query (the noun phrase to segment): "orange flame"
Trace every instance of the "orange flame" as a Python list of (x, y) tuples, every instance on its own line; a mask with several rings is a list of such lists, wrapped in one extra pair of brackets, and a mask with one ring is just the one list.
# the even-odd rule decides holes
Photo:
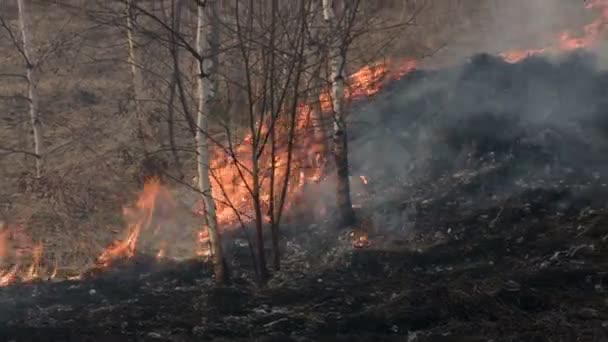
[[(273, 199), (270, 195), (270, 174), (275, 171), (275, 189), (281, 189), (281, 182), (289, 172), (288, 195), (293, 198), (308, 182), (318, 182), (323, 176), (318, 168), (310, 172), (310, 165), (321, 165), (323, 157), (315, 156), (316, 160), (312, 163), (308, 154), (313, 144), (309, 130), (312, 126), (310, 117), (311, 109), (308, 104), (301, 104), (298, 108), (296, 123), (295, 148), (294, 155), (289, 171), (286, 164), (288, 152), (286, 148), (287, 125), (281, 122), (275, 125), (279, 139), (277, 155), (273, 159), (267, 149), (259, 155), (260, 196), (263, 213), (267, 213)], [(220, 149), (214, 150), (211, 165), (213, 195), (216, 201), (218, 221), (221, 227), (235, 224), (239, 218), (248, 221), (252, 219), (251, 215), (254, 211), (251, 198), (251, 190), (253, 186), (253, 178), (251, 174), (253, 167), (251, 160), (253, 139), (251, 134), (244, 138), (242, 144), (236, 145), (230, 153)], [(418, 61), (414, 59), (387, 59), (363, 67), (347, 77), (344, 95), (347, 102), (377, 94), (388, 81), (398, 79), (416, 69)], [(603, 16), (585, 27), (583, 37), (576, 37), (568, 32), (561, 33), (555, 47), (547, 47), (529, 50), (514, 50), (499, 54), (507, 61), (513, 63), (532, 55), (542, 54), (557, 48), (562, 51), (592, 46), (598, 42), (599, 33), (608, 20), (608, 0), (594, 0), (585, 7), (592, 9), (601, 9)], [(331, 115), (332, 106), (330, 89), (324, 89), (320, 94), (320, 102), (324, 117)], [(194, 211), (202, 216), (202, 206), (200, 202)], [(268, 124), (262, 128), (262, 135), (268, 132)], [(293, 201), (285, 203), (287, 208), (292, 205)], [(362, 181), (366, 184), (368, 179), (361, 177)], [(268, 215), (264, 215), (263, 219), (268, 222)]]
[(162, 241), (161, 244), (161, 246), (158, 253), (157, 254), (156, 258), (158, 259), (156, 260), (160, 260), (166, 257), (166, 251), (167, 245), (166, 241)]
[(558, 51), (565, 52), (585, 48), (595, 48), (600, 40), (601, 33), (608, 25), (608, 0), (592, 0), (584, 6), (586, 9), (601, 10), (601, 16), (589, 24), (584, 26), (582, 36), (578, 37), (572, 33), (567, 31), (559, 34), (557, 42), (548, 48), (544, 48), (525, 50), (513, 50), (499, 54), (504, 60), (510, 63), (515, 63), (529, 57), (551, 51)]
[(197, 241), (198, 247), (196, 253), (196, 255), (202, 257), (206, 257), (210, 255), (211, 247), (210, 249), (209, 241), (210, 243), (208, 230), (206, 228), (198, 232), (198, 237)]
[[(123, 211), (124, 216), (128, 223), (126, 238), (123, 240), (116, 240), (101, 253), (97, 260), (99, 266), (107, 267), (111, 264), (113, 260), (124, 258), (130, 258), (135, 255), (138, 241), (142, 232), (148, 229), (153, 223), (155, 215), (165, 216), (169, 214), (176, 205), (169, 191), (161, 184), (160, 180), (156, 178), (152, 178), (144, 184), (144, 188), (138, 199), (134, 208), (124, 208)], [(161, 229), (159, 224), (156, 230)]]
[(14, 265), (10, 270), (4, 271), (0, 274), (0, 287), (4, 287), (12, 284), (13, 283), (17, 281), (17, 273), (19, 266), (20, 265)]
[(7, 257), (9, 251), (8, 248), (8, 240), (9, 230), (7, 229), (3, 229), (0, 233), (0, 259), (3, 259)]
[(34, 248), (32, 254), (32, 259), (33, 257), (32, 263), (28, 269), (27, 274), (23, 277), (23, 281), (30, 281), (39, 278), (40, 262), (43, 250), (43, 246), (42, 243), (38, 243)]
[[(268, 210), (273, 199), (270, 195), (270, 170), (275, 172), (275, 189), (280, 189), (289, 171), (288, 195), (297, 194), (308, 182), (317, 182), (322, 178), (321, 167), (310, 171), (310, 165), (323, 165), (323, 156), (316, 155), (311, 159), (309, 152), (312, 144), (309, 132), (311, 128), (311, 106), (302, 103), (298, 108), (296, 119), (295, 150), (290, 169), (287, 168), (288, 153), (286, 139), (289, 126), (281, 121), (274, 127), (277, 131), (277, 149), (275, 157), (271, 157), (268, 149), (259, 157), (261, 197), (265, 221), (269, 221)], [(254, 182), (251, 175), (252, 136), (248, 135), (230, 154), (220, 149), (214, 150), (211, 165), (213, 195), (216, 201), (218, 222), (224, 227), (237, 223), (238, 218), (251, 221), (252, 205), (250, 190)], [(135, 255), (140, 237), (154, 225), (155, 233), (163, 226), (154, 222), (156, 216), (162, 216), (176, 206), (173, 197), (158, 179), (151, 179), (144, 184), (144, 188), (134, 207), (125, 207), (123, 213), (127, 223), (125, 239), (115, 241), (101, 253), (97, 259), (98, 265), (107, 266), (119, 258), (129, 258)], [(418, 61), (411, 59), (388, 59), (363, 67), (347, 77), (344, 95), (347, 102), (377, 94), (388, 81), (398, 79), (416, 69)], [(582, 35), (577, 35), (567, 31), (560, 34), (554, 43), (546, 47), (528, 50), (512, 50), (500, 54), (507, 62), (514, 63), (531, 56), (554, 51), (566, 51), (597, 46), (602, 32), (608, 24), (608, 0), (591, 0), (585, 8), (602, 11), (600, 17), (584, 27)], [(9, 228), (0, 229), (0, 286), (6, 286), (18, 281), (22, 259), (31, 246), (23, 236), (18, 238), (27, 247), (11, 248), (9, 241), (17, 227)], [(27, 268), (22, 280), (26, 281), (38, 278), (40, 274), (43, 246), (39, 243), (31, 250), (32, 264)], [(207, 256), (211, 253), (208, 233), (205, 227), (195, 239), (197, 245), (196, 255)], [(332, 107), (329, 89), (323, 89), (319, 98), (324, 116), (330, 116)], [(372, 243), (366, 233), (355, 238), (355, 247), (366, 247)], [(158, 259), (166, 257), (167, 245), (164, 241), (157, 255)], [(203, 210), (202, 203), (198, 203), (194, 209), (195, 214), (202, 216)], [(57, 275), (57, 261), (50, 277)], [(327, 208), (320, 207), (320, 214), (325, 216)], [(7, 264), (8, 257), (15, 257), (15, 262)], [(365, 185), (369, 180), (364, 176), (359, 177)], [(266, 134), (270, 128), (264, 126), (261, 134)], [(290, 207), (293, 202), (286, 202), (286, 208)]]
[[(276, 153), (273, 161), (268, 148), (259, 157), (261, 198), (264, 222), (269, 222), (268, 212), (272, 199), (270, 195), (270, 175), (274, 170), (275, 176), (274, 190), (282, 188), (282, 183), (289, 172), (289, 179), (287, 193), (290, 198), (298, 194), (307, 183), (317, 183), (322, 177), (322, 172), (323, 157), (318, 154), (311, 156), (310, 150), (314, 143), (311, 138), (311, 107), (307, 104), (300, 104), (296, 116), (294, 150), (289, 171), (287, 167), (288, 153), (287, 146), (288, 124), (281, 122), (275, 124), (278, 140)], [(254, 168), (251, 161), (252, 137), (250, 134), (244, 138), (243, 143), (234, 148), (234, 157), (220, 148), (214, 151), (211, 164), (212, 176), (212, 190), (216, 203), (219, 226), (229, 226), (238, 222), (239, 217), (246, 222), (252, 219), (253, 207), (251, 199), (251, 190), (253, 186), (253, 178), (250, 171)], [(347, 78), (344, 94), (346, 100), (350, 101), (375, 95), (390, 80), (398, 79), (416, 69), (417, 61), (412, 59), (389, 59), (361, 68)], [(321, 108), (326, 116), (330, 114), (332, 108), (329, 88), (320, 93)], [(200, 216), (203, 212), (203, 204), (199, 201), (194, 211)], [(287, 201), (284, 206), (288, 210), (294, 201)], [(265, 125), (262, 129), (262, 135), (269, 131)]]
[(49, 279), (53, 279), (56, 278), (58, 271), (58, 264), (57, 260), (55, 260), (53, 269), (50, 275), (49, 274)]
[(98, 258), (97, 261), (98, 264), (106, 267), (110, 265), (113, 260), (121, 258), (129, 258), (134, 256), (137, 242), (141, 229), (141, 224), (136, 224), (131, 226), (130, 224), (128, 237), (123, 241), (118, 240), (114, 241), (112, 245), (106, 248)]
[[(41, 262), (43, 251), (43, 247), (42, 242), (34, 245), (26, 234), (23, 226), (19, 224), (12, 226), (5, 225), (0, 234), (0, 266), (3, 264), (9, 264), (8, 268), (0, 271), (0, 287), (7, 286), (20, 281), (25, 282), (31, 281), (40, 277)], [(24, 272), (20, 272), (21, 267), (28, 254), (31, 254), (31, 264), (26, 268)]]

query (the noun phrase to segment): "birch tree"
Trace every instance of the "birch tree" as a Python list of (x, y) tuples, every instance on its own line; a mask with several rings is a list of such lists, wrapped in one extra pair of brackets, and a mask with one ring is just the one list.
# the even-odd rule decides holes
[(217, 8), (217, 2), (213, 0), (197, 1), (197, 30), (196, 45), (199, 58), (198, 97), (196, 142), (198, 181), (198, 186), (201, 193), (205, 209), (205, 218), (211, 246), (212, 260), (216, 282), (222, 283), (226, 275), (224, 267), (221, 238), (219, 231), (215, 204), (212, 193), (209, 171), (209, 150), (208, 141), (209, 113), (216, 108), (217, 69), (219, 46), (219, 26)]
[(23, 0), (18, 0), (18, 19), (21, 36), (21, 45), (20, 52), (24, 60), (26, 67), (26, 78), (28, 91), (28, 95), (27, 99), (29, 108), (29, 112), (33, 133), (35, 164), (35, 171), (36, 177), (41, 177), (43, 168), (42, 143), (42, 130), (39, 109), (39, 99), (37, 87), (36, 70), (31, 49), (30, 37), (31, 37), (26, 6)]
[(323, 0), (323, 16), (329, 31), (330, 43), (329, 57), (333, 124), (333, 152), (335, 163), (337, 178), (336, 197), (341, 219), (343, 225), (352, 225), (355, 221), (355, 217), (351, 202), (348, 165), (348, 158), (347, 133), (344, 109), (344, 72), (348, 48), (350, 43), (347, 35), (348, 29), (354, 18), (355, 11), (349, 1), (345, 1), (345, 14), (349, 13), (349, 9), (352, 14), (352, 18), (347, 18), (346, 14), (342, 18), (348, 20), (338, 20), (335, 13), (333, 0)]
[(128, 53), (127, 62), (130, 68), (131, 75), (130, 96), (132, 96), (135, 106), (135, 110), (138, 121), (138, 132), (143, 139), (142, 119), (141, 118), (142, 112), (140, 104), (141, 96), (142, 75), (137, 65), (136, 50), (136, 46), (134, 34), (134, 0), (126, 0), (126, 30), (128, 45)]
[[(149, 107), (143, 105), (148, 99), (146, 97), (147, 92), (144, 86), (144, 67), (143, 58), (139, 52), (140, 48), (137, 38), (137, 24), (136, 19), (137, 15), (142, 8), (138, 6), (137, 0), (125, 0), (125, 24), (128, 46), (127, 62), (129, 66), (131, 75), (131, 83), (129, 87), (129, 95), (134, 104), (134, 109), (137, 121), (137, 134), (142, 143), (144, 150), (146, 154), (157, 147), (156, 143), (160, 140), (158, 127), (153, 124), (151, 119), (147, 115), (146, 111)], [(147, 33), (145, 27), (140, 23), (140, 31)], [(152, 145), (149, 149), (148, 144)]]

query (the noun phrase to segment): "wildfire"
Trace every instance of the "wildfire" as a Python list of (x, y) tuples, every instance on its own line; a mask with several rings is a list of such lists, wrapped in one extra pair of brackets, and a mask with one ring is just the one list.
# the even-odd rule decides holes
[(198, 247), (196, 252), (197, 256), (206, 257), (210, 255), (209, 234), (207, 229), (203, 229), (205, 230), (201, 230), (198, 234), (198, 239), (197, 241)]
[[(42, 258), (44, 248), (42, 243), (33, 244), (29, 238), (25, 233), (22, 225), (17, 225), (11, 226), (5, 225), (0, 232), (0, 287), (4, 287), (17, 282), (29, 282), (41, 278)], [(22, 268), (22, 265), (28, 265), (28, 253), (29, 255), (29, 266)]]
[[(235, 147), (232, 154), (222, 150), (216, 150), (211, 162), (213, 195), (216, 200), (219, 225), (226, 227), (235, 224), (239, 219), (247, 221), (252, 219), (251, 215), (254, 211), (252, 206), (251, 193), (253, 178), (250, 171), (254, 168), (251, 162), (252, 135), (244, 138), (243, 143)], [(307, 183), (317, 182), (324, 176), (318, 173), (319, 168), (310, 173), (309, 166), (323, 164), (318, 155), (311, 157), (309, 152), (312, 148), (310, 115), (311, 109), (307, 104), (302, 104), (297, 112), (295, 141), (294, 145), (299, 148), (292, 159), (291, 169), (287, 171), (287, 132), (277, 128), (277, 137), (284, 139), (277, 142), (278, 149), (273, 160), (267, 148), (259, 157), (262, 211), (267, 212), (272, 199), (270, 195), (270, 173), (275, 172), (275, 181), (280, 182), (289, 173), (288, 195), (293, 199)], [(418, 61), (414, 59), (387, 59), (362, 67), (347, 78), (344, 94), (346, 100), (351, 101), (377, 94), (388, 81), (398, 79), (416, 69)], [(564, 51), (593, 46), (598, 42), (601, 29), (608, 23), (608, 0), (593, 0), (585, 6), (589, 9), (599, 9), (603, 12), (600, 18), (585, 26), (583, 36), (579, 37), (569, 32), (563, 32), (552, 46), (528, 50), (514, 50), (500, 54), (507, 61), (513, 63), (530, 56), (544, 53), (555, 50)], [(332, 108), (330, 89), (326, 89), (320, 93), (321, 108), (325, 116), (330, 115)], [(362, 182), (367, 185), (368, 179), (361, 175)], [(266, 133), (269, 127), (262, 127), (262, 132)], [(274, 188), (279, 189), (282, 184), (276, 183)], [(262, 218), (267, 221), (268, 216)], [(365, 245), (365, 238), (361, 243)]]
[(161, 246), (158, 253), (157, 254), (156, 258), (158, 259), (156, 260), (160, 260), (166, 257), (167, 242), (166, 241), (162, 241), (164, 242), (161, 242)]
[[(239, 218), (246, 221), (250, 220), (252, 211), (251, 191), (253, 180), (250, 171), (254, 168), (250, 160), (252, 155), (251, 146), (252, 136), (244, 137), (243, 143), (234, 148), (233, 154), (217, 149), (211, 162), (213, 195), (216, 200), (218, 219), (221, 226), (229, 226), (235, 224)], [(418, 61), (414, 59), (387, 59), (362, 67), (347, 78), (344, 94), (346, 100), (351, 101), (377, 94), (388, 81), (398, 79), (416, 69)], [(314, 156), (307, 155), (312, 148), (310, 115), (311, 109), (307, 104), (302, 104), (297, 114), (296, 127), (296, 140), (294, 144), (302, 151), (296, 151), (289, 172), (290, 177), (288, 193), (292, 199), (308, 183), (319, 182), (323, 177), (318, 168), (311, 172), (310, 165), (323, 165), (318, 154)], [(584, 27), (584, 35), (580, 38), (569, 32), (561, 33), (553, 46), (527, 50), (513, 50), (500, 54), (506, 61), (514, 63), (533, 55), (538, 55), (554, 50), (567, 51), (584, 47), (592, 47), (598, 42), (601, 29), (608, 23), (608, 0), (594, 0), (587, 4), (585, 8), (602, 10), (602, 16)], [(275, 171), (275, 181), (280, 182), (287, 174), (286, 160), (288, 152), (286, 139), (287, 133), (279, 130), (278, 135), (282, 140), (277, 143), (278, 150), (273, 161), (268, 149), (259, 156), (261, 184), (261, 197), (263, 212), (267, 212), (270, 202), (270, 173)], [(320, 103), (325, 116), (331, 113), (332, 107), (330, 89), (326, 89), (320, 93)], [(367, 178), (361, 177), (362, 183), (367, 184)], [(267, 132), (268, 127), (263, 127), (261, 132)], [(276, 183), (275, 189), (281, 188), (281, 184)]]
[[(310, 116), (311, 108), (306, 104), (301, 104), (298, 108), (296, 120), (294, 150), (291, 162), (291, 169), (287, 170), (288, 151), (287, 146), (287, 125), (276, 125), (278, 141), (274, 161), (267, 148), (259, 159), (261, 182), (261, 198), (264, 214), (268, 209), (271, 201), (270, 190), (270, 173), (274, 172), (274, 189), (280, 189), (289, 170), (288, 196), (293, 199), (307, 183), (318, 183), (323, 177), (322, 171), (323, 157), (312, 152), (314, 143), (311, 138), (312, 125)], [(216, 150), (211, 162), (213, 195), (216, 201), (218, 221), (221, 226), (231, 226), (240, 220), (249, 221), (252, 217), (253, 210), (250, 190), (254, 180), (250, 172), (253, 168), (251, 161), (251, 135), (244, 137), (243, 143), (234, 148), (235, 158), (223, 150)], [(387, 59), (361, 68), (347, 78), (344, 94), (346, 100), (350, 101), (375, 95), (389, 81), (397, 79), (416, 69), (417, 61), (412, 59)], [(330, 115), (332, 106), (329, 88), (320, 93), (320, 103), (325, 116)], [(262, 127), (262, 133), (267, 132), (268, 127)], [(285, 203), (288, 209), (293, 201)], [(269, 217), (265, 215), (263, 219), (268, 221)], [(203, 205), (198, 203), (199, 209)]]
[(9, 285), (17, 281), (17, 274), (19, 266), (20, 265), (15, 265), (9, 270), (5, 271), (0, 274), (0, 286), (4, 287)]
[(23, 279), (25, 281), (30, 281), (34, 279), (39, 278), (40, 267), (40, 263), (43, 250), (43, 246), (42, 243), (38, 243), (34, 248), (32, 254), (33, 259), (31, 264), (26, 274)]
[(355, 248), (365, 248), (371, 246), (371, 240), (369, 239), (369, 235), (366, 231), (360, 230), (355, 230), (350, 233), (350, 237), (352, 242), (352, 246)]
[(106, 248), (98, 258), (97, 263), (102, 266), (109, 266), (112, 261), (116, 259), (125, 258), (129, 258), (134, 256), (137, 243), (141, 229), (141, 224), (135, 224), (131, 226), (130, 224), (128, 237), (124, 241), (118, 240), (114, 241), (110, 246)]
[[(270, 194), (271, 185), (279, 192), (285, 177), (289, 177), (287, 193), (292, 200), (307, 184), (319, 182), (323, 177), (322, 166), (325, 162), (323, 156), (311, 153), (315, 142), (312, 138), (311, 107), (303, 102), (297, 109), (294, 142), (295, 150), (288, 170), (288, 159), (287, 140), (289, 127), (283, 121), (275, 125), (277, 141), (275, 155), (271, 156), (268, 147), (259, 157), (260, 199), (262, 203), (263, 220), (268, 223), (270, 203), (274, 200)], [(229, 153), (222, 149), (215, 149), (212, 153), (210, 169), (213, 194), (217, 208), (218, 224), (225, 229), (241, 220), (250, 221), (254, 212), (251, 197), (253, 165), (251, 161), (253, 136), (249, 135)], [(137, 252), (142, 235), (150, 231), (153, 235), (161, 232), (168, 218), (174, 218), (176, 203), (170, 192), (157, 178), (147, 180), (134, 206), (124, 208), (123, 215), (127, 224), (123, 239), (113, 241), (96, 259), (97, 266), (106, 267), (117, 259), (133, 257)], [(25, 282), (41, 278), (44, 247), (42, 243), (34, 244), (22, 233), (24, 227), (3, 225), (0, 230), (0, 288), (21, 281)], [(389, 81), (398, 79), (416, 69), (419, 61), (413, 59), (387, 59), (363, 67), (346, 78), (344, 95), (347, 102), (376, 95)], [(608, 24), (608, 0), (590, 0), (585, 8), (601, 11), (601, 16), (583, 28), (581, 36), (568, 31), (560, 33), (554, 42), (546, 47), (527, 50), (512, 50), (500, 54), (505, 61), (514, 63), (531, 56), (556, 51), (566, 51), (597, 46), (602, 32)], [(196, 247), (193, 254), (204, 257), (210, 256), (209, 236), (206, 226), (202, 225), (197, 235), (193, 235), (193, 243)], [(320, 92), (321, 108), (325, 117), (331, 116), (332, 105), (329, 88)], [(351, 234), (354, 248), (368, 247), (372, 243), (367, 232)], [(169, 245), (165, 239), (161, 241), (156, 258), (160, 260), (167, 257)], [(201, 219), (205, 210), (199, 201), (191, 211)], [(57, 276), (58, 266), (56, 260), (50, 278)], [(360, 179), (363, 184), (368, 184), (368, 179), (361, 174)], [(327, 209), (323, 207), (319, 209), (321, 215), (325, 215)], [(268, 133), (269, 127), (262, 127), (262, 134)], [(275, 185), (271, 183), (271, 172), (274, 172)], [(288, 202), (284, 205), (289, 208), (293, 202)]]
[[(129, 258), (135, 255), (139, 239), (143, 231), (147, 231), (154, 225), (154, 233), (158, 232), (161, 228), (163, 219), (174, 214), (175, 203), (169, 191), (161, 184), (160, 180), (156, 178), (152, 178), (144, 184), (144, 188), (137, 201), (135, 206), (131, 208), (129, 207), (123, 209), (123, 214), (128, 224), (126, 232), (126, 238), (123, 240), (116, 240), (101, 253), (97, 260), (97, 265), (104, 267), (108, 267), (115, 259)], [(164, 257), (167, 245), (164, 241), (159, 252), (160, 257)]]
[(599, 42), (602, 32), (608, 24), (608, 0), (590, 0), (585, 6), (586, 9), (601, 10), (601, 16), (589, 24), (584, 26), (583, 31), (583, 35), (578, 37), (574, 34), (568, 31), (560, 33), (556, 41), (551, 47), (526, 50), (513, 50), (499, 54), (504, 60), (510, 63), (515, 63), (531, 56), (537, 55), (551, 51), (556, 51), (565, 52), (585, 48), (595, 48)]

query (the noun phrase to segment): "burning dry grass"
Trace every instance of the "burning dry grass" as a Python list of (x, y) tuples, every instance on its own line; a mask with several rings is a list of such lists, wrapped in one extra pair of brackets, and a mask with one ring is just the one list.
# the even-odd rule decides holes
[[(157, 179), (153, 179), (146, 183), (135, 206), (123, 209), (122, 220), (126, 222), (122, 239), (113, 242), (99, 254), (95, 262), (98, 267), (107, 267), (116, 259), (133, 257), (139, 250), (146, 250), (161, 259), (181, 255), (173, 253), (175, 238), (167, 235), (175, 234), (175, 225), (186, 238), (186, 245), (191, 247), (188, 256), (204, 256), (208, 254), (208, 238), (203, 226), (180, 224), (178, 216), (192, 215), (194, 221), (202, 221), (199, 208), (189, 212), (179, 211), (176, 200), (170, 190)], [(23, 237), (24, 227), (20, 225), (7, 226), (0, 233), (0, 270), (0, 285), (4, 286), (17, 281), (29, 281), (39, 278), (52, 278), (58, 273), (57, 268), (63, 268), (66, 261), (51, 250), (49, 258), (45, 258), (49, 246)], [(240, 216), (248, 221), (252, 210), (248, 188), (251, 183), (250, 176), (239, 171), (233, 159), (222, 151), (216, 151), (212, 166), (214, 171), (213, 188), (218, 205), (218, 218), (222, 226), (233, 225)], [(403, 76), (416, 68), (418, 61), (411, 59), (390, 59), (364, 66), (349, 77), (345, 95), (350, 101), (375, 95), (386, 82)], [(507, 61), (516, 62), (531, 55), (555, 51), (564, 51), (595, 46), (608, 20), (608, 0), (595, 0), (586, 5), (589, 9), (601, 11), (602, 15), (584, 28), (582, 37), (569, 32), (561, 33), (555, 43), (537, 49), (508, 51), (500, 55)], [(305, 160), (312, 157), (304, 153), (295, 157), (290, 174), (289, 193), (293, 197), (309, 182), (317, 182), (325, 175), (305, 173), (307, 165)], [(310, 128), (310, 109), (305, 105), (301, 105), (297, 114), (296, 143), (300, 150), (306, 151), (310, 145), (307, 132)], [(268, 153), (261, 157), (262, 173), (267, 173), (270, 168), (275, 168), (278, 182), (287, 174), (286, 161), (288, 152), (282, 142), (276, 158), (272, 160)], [(87, 244), (82, 236), (70, 236), (66, 243), (80, 259), (92, 258), (90, 254), (102, 249), (94, 243)], [(250, 137), (245, 137), (244, 142), (236, 148), (236, 158), (251, 170), (251, 165), (247, 164), (251, 153)], [(266, 177), (262, 185), (262, 198), (267, 206), (270, 199), (268, 195), (269, 181)], [(370, 237), (366, 234), (354, 236), (356, 245), (368, 245)], [(321, 94), (322, 107), (327, 113), (330, 109), (329, 95), (327, 91)], [(95, 84), (98, 89), (106, 89), (111, 85), (107, 79)], [(368, 180), (365, 175), (360, 175), (361, 182), (367, 184)], [(26, 247), (13, 246), (15, 241)]]
[(42, 258), (44, 247), (41, 242), (34, 243), (24, 231), (23, 226), (19, 225), (11, 226), (5, 225), (0, 232), (0, 286), (6, 286), (18, 281), (27, 282), (44, 278), (51, 279), (57, 274), (57, 266), (49, 270), (43, 267), (42, 262)]
[[(159, 260), (171, 256), (171, 248), (170, 237), (163, 236), (163, 230), (170, 226), (174, 226), (178, 220), (178, 206), (170, 190), (155, 177), (147, 181), (134, 206), (124, 208), (122, 216), (126, 224), (123, 238), (115, 240), (99, 254), (94, 263), (97, 267), (104, 268), (110, 266), (114, 260), (133, 257), (141, 248), (149, 252), (154, 249)], [(238, 216), (248, 222), (251, 218), (252, 208), (249, 194), (247, 189), (252, 180), (239, 172), (235, 163), (226, 160), (227, 156), (222, 156), (223, 151), (218, 151), (213, 162), (214, 176), (214, 194), (218, 200), (218, 218), (223, 227), (235, 224)], [(351, 100), (375, 95), (385, 82), (402, 76), (415, 68), (417, 61), (409, 60), (388, 60), (364, 67), (350, 76), (345, 96)], [(18, 281), (29, 281), (39, 277), (43, 247), (40, 243), (35, 245), (29, 242), (24, 242), (31, 255), (27, 270), (23, 271), (23, 258), (3, 267), (2, 284), (6, 285)], [(292, 178), (289, 184), (290, 197), (296, 195), (307, 182), (319, 180), (323, 175), (315, 173), (304, 179), (302, 168), (306, 166), (298, 160), (304, 156), (295, 156), (291, 172)], [(189, 240), (193, 246), (190, 256), (205, 256), (209, 255), (208, 236), (205, 227), (192, 228), (193, 235)], [(268, 155), (263, 156), (261, 164), (266, 166), (263, 173), (274, 167), (279, 182), (285, 177), (287, 170), (287, 149), (280, 148), (275, 160), (271, 161)], [(307, 130), (310, 124), (309, 107), (302, 105), (297, 115), (297, 130), (296, 135), (302, 145), (307, 144)], [(237, 159), (247, 167), (247, 161), (250, 154), (250, 145), (247, 136), (237, 150)], [(262, 199), (267, 207), (270, 200), (268, 193), (269, 183), (267, 179), (262, 181)], [(324, 110), (329, 111), (329, 96), (326, 91), (321, 97)], [(201, 202), (187, 214), (202, 217)], [(55, 267), (46, 273), (53, 276), (58, 273)], [(10, 249), (5, 246), (3, 254)], [(71, 242), (76, 246), (82, 242)], [(362, 181), (367, 182), (366, 178), (362, 175)], [(172, 234), (171, 227), (168, 233)], [(185, 230), (189, 228), (180, 227)]]
[[(147, 181), (134, 206), (123, 208), (123, 216), (126, 226), (123, 238), (114, 241), (99, 254), (95, 261), (95, 267), (105, 268), (111, 265), (115, 260), (133, 257), (139, 250), (152, 254), (154, 249), (160, 259), (169, 255), (173, 257), (182, 257), (175, 248), (173, 254), (169, 254), (172, 246), (166, 241), (175, 233), (174, 228), (184, 222), (176, 217), (184, 213), (177, 209), (176, 203), (170, 191), (156, 177)], [(53, 279), (58, 273), (58, 266), (64, 268), (66, 260), (60, 260), (49, 258), (43, 258), (44, 248), (42, 242), (33, 242), (27, 233), (24, 225), (6, 225), (0, 232), (0, 285), (5, 286), (17, 282), (26, 282), (38, 279)], [(190, 255), (195, 255), (195, 244), (191, 242), (192, 246)], [(79, 246), (79, 241), (72, 241), (75, 247)], [(190, 241), (195, 241), (193, 231)], [(84, 267), (77, 271), (85, 271)], [(187, 226), (180, 227), (185, 230)]]
[[(245, 170), (252, 170), (252, 165), (248, 162), (251, 148), (249, 142), (252, 136), (248, 136), (244, 139), (244, 143), (236, 148), (236, 159), (245, 166), (239, 166), (223, 151), (216, 152), (212, 167), (214, 171), (214, 180), (213, 184), (214, 196), (218, 201), (218, 217), (221, 224), (231, 224), (237, 221), (238, 217), (253, 212), (249, 196), (252, 180)], [(387, 81), (397, 79), (417, 68), (418, 61), (414, 59), (389, 59), (364, 66), (348, 77), (345, 98), (350, 101), (375, 95)], [(608, 2), (604, 0), (595, 0), (588, 4), (587, 8), (601, 11), (602, 15), (584, 28), (584, 35), (580, 38), (569, 32), (562, 32), (555, 47), (526, 50), (514, 50), (500, 54), (507, 61), (513, 63), (517, 62), (529, 56), (555, 50), (561, 52), (565, 52), (582, 48), (593, 48), (597, 44), (601, 31), (608, 19)], [(304, 173), (300, 170), (306, 165), (300, 164), (301, 160), (314, 159), (309, 155), (297, 156), (292, 166), (289, 193), (294, 194), (300, 191), (306, 183), (315, 182), (324, 176), (316, 174), (303, 179)], [(310, 142), (306, 140), (310, 133), (306, 131), (310, 126), (310, 110), (307, 105), (302, 105), (297, 115), (296, 146), (303, 146), (305, 151), (310, 148)], [(268, 173), (270, 168), (274, 168), (279, 182), (288, 174), (286, 163), (288, 151), (284, 147), (273, 161), (269, 153), (261, 154), (261, 165), (267, 165), (267, 169), (263, 169), (262, 173)], [(321, 106), (326, 115), (331, 111), (331, 104), (329, 90), (321, 93)], [(267, 207), (270, 200), (267, 195), (270, 187), (269, 182), (262, 180), (262, 199)], [(279, 146), (287, 146), (286, 142), (282, 142)], [(279, 188), (280, 184), (275, 184), (275, 188)], [(364, 175), (362, 181), (367, 182)]]
[(556, 42), (547, 47), (525, 50), (514, 50), (505, 52), (500, 54), (505, 60), (511, 63), (515, 63), (531, 56), (547, 53), (562, 52), (566, 52), (579, 49), (588, 48), (595, 48), (599, 42), (602, 34), (608, 24), (608, 1), (604, 0), (591, 0), (584, 7), (590, 10), (600, 11), (601, 15), (592, 22), (584, 26), (582, 37), (571, 32), (567, 31), (560, 33), (556, 38)]
[[(103, 251), (96, 260), (96, 264), (101, 267), (108, 267), (114, 260), (133, 257), (143, 243), (148, 251), (155, 250), (156, 257), (160, 259), (170, 256), (175, 257), (182, 256), (169, 254), (173, 246), (168, 242), (173, 232), (172, 228), (178, 221), (177, 203), (168, 188), (157, 178), (151, 178), (144, 184), (144, 188), (134, 206), (124, 208), (123, 213), (127, 226), (124, 239), (115, 241)], [(207, 246), (197, 246), (192, 242), (192, 250), (190, 256), (206, 254)], [(190, 241), (194, 242), (196, 234), (193, 230)], [(187, 229), (187, 227), (180, 227), (180, 229)]]

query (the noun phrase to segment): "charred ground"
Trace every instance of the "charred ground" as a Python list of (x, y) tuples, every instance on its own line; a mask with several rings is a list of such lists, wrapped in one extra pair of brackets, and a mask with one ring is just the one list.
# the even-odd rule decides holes
[(197, 262), (168, 262), (158, 265), (154, 259), (140, 256), (101, 274), (90, 273), (80, 281), (22, 284), (0, 290), (0, 339), (7, 341), (252, 341), (376, 340), (381, 341), (598, 341), (608, 340), (608, 271), (608, 182), (605, 178), (607, 136), (605, 91), (608, 75), (598, 70), (591, 55), (575, 54), (551, 61), (537, 57), (512, 65), (487, 55), (475, 56), (467, 65), (449, 70), (416, 72), (393, 84), (369, 102), (353, 106), (351, 144), (353, 184), (358, 173), (370, 178), (368, 186), (353, 188), (361, 219), (373, 242), (369, 248), (353, 249), (344, 232), (337, 232), (329, 222), (292, 217), (285, 228), (284, 267), (263, 290), (255, 286), (247, 266), (247, 251), (231, 246), (233, 281), (228, 287), (214, 288), (205, 265)]

